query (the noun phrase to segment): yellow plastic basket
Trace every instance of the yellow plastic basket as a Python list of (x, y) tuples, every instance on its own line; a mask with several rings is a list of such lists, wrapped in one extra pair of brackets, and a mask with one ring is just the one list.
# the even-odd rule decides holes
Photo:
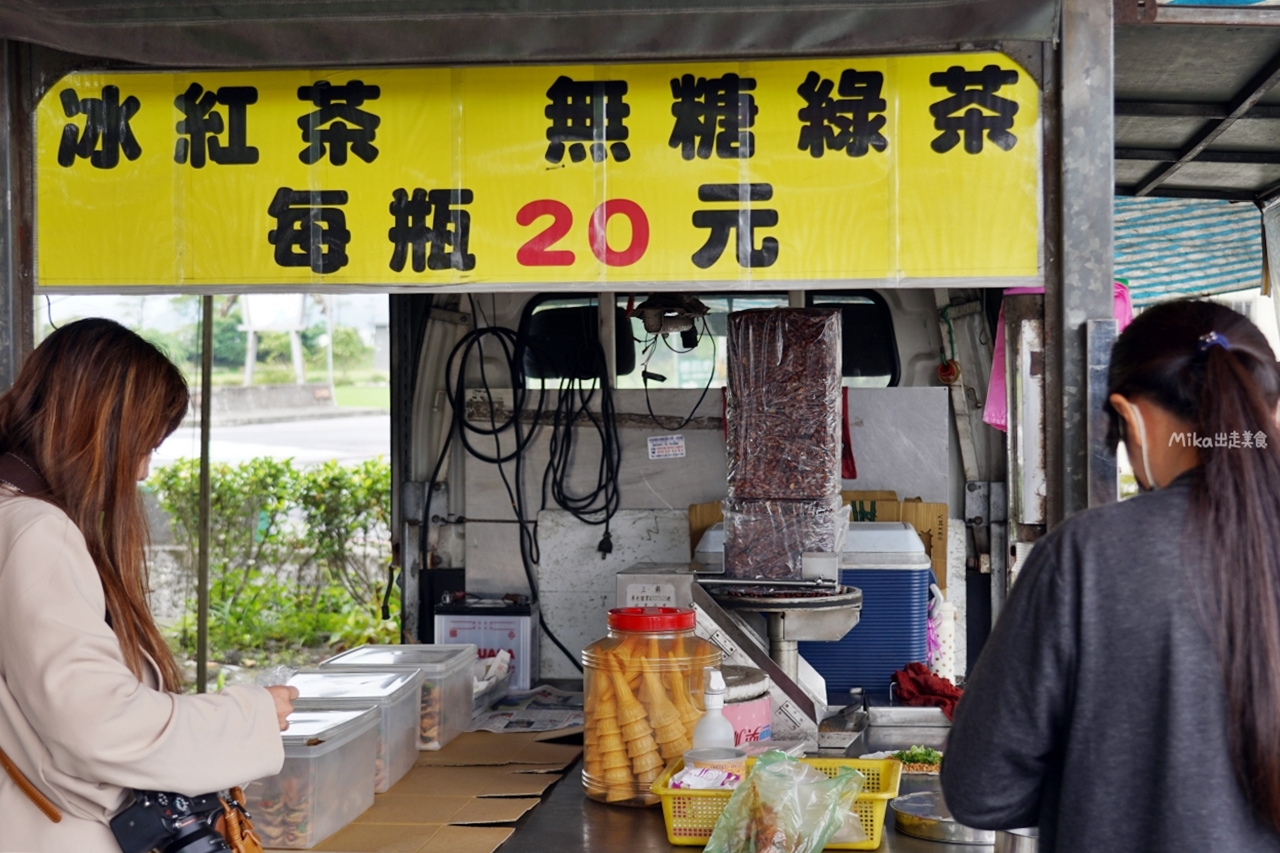
[[(670, 779), (683, 768), (683, 759), (676, 759), (652, 785), (651, 790), (660, 797), (669, 843), (682, 846), (702, 846), (706, 844), (719, 817), (733, 792), (726, 790), (704, 790), (676, 789), (669, 787)], [(866, 779), (865, 787), (855, 801), (854, 809), (868, 838), (864, 841), (828, 845), (828, 849), (871, 850), (879, 847), (888, 803), (898, 795), (902, 764), (894, 759), (869, 760), (841, 758), (805, 758), (801, 759), (832, 778), (843, 767), (850, 767), (862, 773)]]

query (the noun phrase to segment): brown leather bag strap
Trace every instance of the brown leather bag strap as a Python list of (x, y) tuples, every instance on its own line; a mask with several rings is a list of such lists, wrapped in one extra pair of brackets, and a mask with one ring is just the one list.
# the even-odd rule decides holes
[(50, 490), (48, 485), (33, 465), (19, 455), (11, 452), (0, 455), (0, 483), (7, 484), (22, 494), (34, 497), (45, 497)]
[(60, 823), (62, 818), (60, 810), (31, 783), (18, 767), (11, 760), (4, 751), (0, 748), (0, 764), (22, 792), (32, 801), (34, 805), (54, 823)]

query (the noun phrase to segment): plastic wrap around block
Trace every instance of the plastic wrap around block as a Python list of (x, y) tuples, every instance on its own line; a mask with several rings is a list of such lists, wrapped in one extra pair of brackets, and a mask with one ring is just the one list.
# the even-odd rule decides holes
[(802, 578), (802, 555), (806, 552), (841, 552), (848, 524), (848, 509), (837, 494), (828, 499), (797, 501), (728, 499), (723, 502), (725, 577), (747, 580), (793, 580)]
[(827, 498), (841, 490), (840, 465), (842, 418), (840, 370), (841, 316), (837, 309), (771, 309), (736, 312), (729, 317), (729, 383), (727, 415), (727, 465), (729, 497), (736, 499), (810, 500)]

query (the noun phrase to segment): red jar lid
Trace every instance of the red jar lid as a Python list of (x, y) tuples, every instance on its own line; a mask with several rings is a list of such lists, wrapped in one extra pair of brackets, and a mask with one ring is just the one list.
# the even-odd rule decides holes
[(657, 632), (694, 629), (696, 622), (696, 615), (694, 609), (684, 608), (656, 607), (633, 607), (631, 608), (615, 608), (608, 611), (608, 627), (615, 630), (643, 632)]

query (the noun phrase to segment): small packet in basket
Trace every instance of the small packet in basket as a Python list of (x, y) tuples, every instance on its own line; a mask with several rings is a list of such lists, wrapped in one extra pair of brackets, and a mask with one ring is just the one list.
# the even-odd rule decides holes
[(767, 752), (757, 761), (751, 773), (736, 790), (721, 813), (706, 847), (706, 853), (816, 853), (832, 842), (855, 842), (867, 839), (858, 819), (853, 813), (854, 802), (865, 781), (861, 773), (851, 768), (842, 768), (837, 776), (830, 778), (811, 766), (782, 753)]

